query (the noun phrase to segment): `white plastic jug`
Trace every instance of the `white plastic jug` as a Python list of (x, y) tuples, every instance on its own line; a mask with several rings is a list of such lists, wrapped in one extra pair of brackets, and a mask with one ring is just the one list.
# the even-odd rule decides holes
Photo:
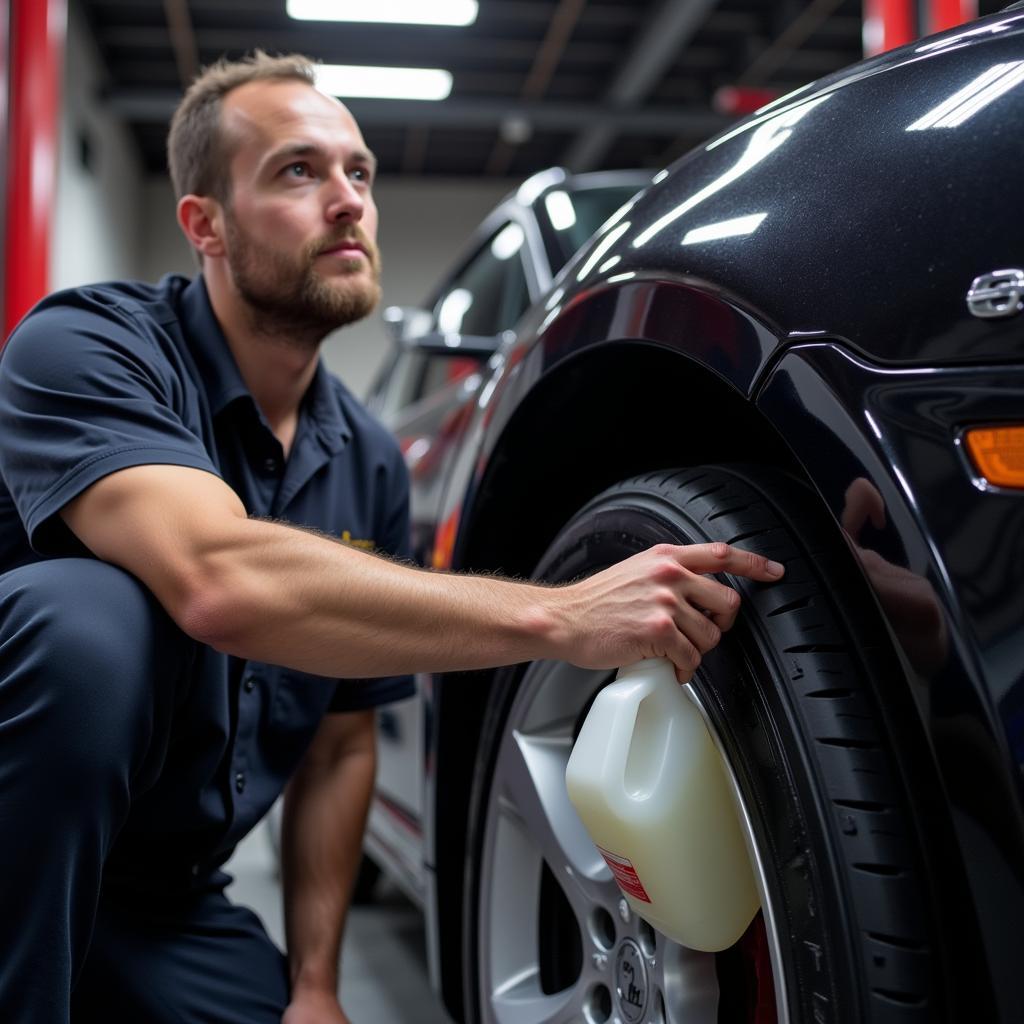
[(697, 950), (719, 951), (733, 944), (743, 935), (760, 904), (737, 809), (724, 766), (695, 703), (676, 680), (672, 664), (666, 659), (649, 659), (621, 669), (616, 680), (598, 694), (578, 736), (567, 765), (566, 780), (569, 796), (634, 911), (670, 939)]

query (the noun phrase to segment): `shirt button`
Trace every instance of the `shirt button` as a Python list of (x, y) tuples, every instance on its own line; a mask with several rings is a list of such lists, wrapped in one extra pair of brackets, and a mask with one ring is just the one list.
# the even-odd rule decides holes
[(240, 794), (244, 792), (246, 785), (246, 778), (244, 773), (240, 772), (235, 775), (234, 783), (235, 782), (235, 790)]
[(271, 456), (265, 459), (263, 465), (264, 470), (268, 473), (276, 473), (279, 465), (277, 458)]
[(250, 675), (251, 676), (246, 676), (243, 682), (243, 686), (246, 693), (251, 693), (254, 689), (256, 685), (256, 681), (254, 677)]

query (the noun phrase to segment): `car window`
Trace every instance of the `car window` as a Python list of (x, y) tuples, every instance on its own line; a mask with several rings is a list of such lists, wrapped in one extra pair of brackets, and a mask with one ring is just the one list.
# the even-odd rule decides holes
[(548, 220), (553, 230), (552, 235), (555, 241), (554, 251), (549, 250), (553, 271), (557, 272), (564, 264), (602, 225), (611, 215), (636, 194), (638, 187), (635, 183), (597, 188), (578, 189), (572, 192), (556, 190), (547, 194), (544, 199)]
[(478, 369), (483, 361), (480, 357), (468, 356), (453, 356), (441, 355), (430, 358), (425, 366), (420, 380), (417, 398), (421, 398), (464, 378)]
[(509, 222), (495, 232), (450, 284), (435, 305), (435, 326), (438, 331), (481, 336), (493, 336), (512, 327), (529, 304), (530, 299), (522, 257), (525, 235), (518, 223)]

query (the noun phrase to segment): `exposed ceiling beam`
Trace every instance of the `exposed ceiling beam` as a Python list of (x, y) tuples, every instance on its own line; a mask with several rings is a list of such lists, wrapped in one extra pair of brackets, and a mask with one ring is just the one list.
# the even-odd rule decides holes
[[(480, 9), (478, 21), (491, 24), (497, 21), (514, 22), (521, 25), (530, 22), (547, 25), (552, 16), (551, 0), (485, 0)], [(590, 23), (604, 27), (610, 26), (620, 28), (632, 26), (636, 20), (635, 4), (630, 0), (623, 0), (616, 4), (602, 4), (594, 8), (587, 18)], [(204, 14), (219, 14), (228, 17), (237, 17), (239, 0), (189, 0), (193, 10)], [(284, 8), (282, 0), (246, 0), (245, 9), (246, 16), (281, 16)], [(120, 8), (127, 12), (138, 11), (139, 0), (103, 0), (105, 8)]]
[(761, 85), (777, 70), (787, 63), (796, 50), (842, 5), (843, 0), (813, 0), (810, 4), (799, 13), (770, 45), (764, 49), (740, 77), (737, 85)]
[[(586, 0), (560, 0), (520, 93), (520, 99), (524, 101), (535, 101), (542, 98), (565, 51), (573, 31), (586, 4)], [(493, 148), (486, 166), (486, 174), (493, 176), (503, 176), (507, 174), (517, 147), (503, 133)]]
[[(709, 136), (732, 123), (732, 119), (704, 110), (651, 110), (639, 108), (611, 108), (601, 103), (586, 104), (550, 102), (510, 103), (506, 100), (447, 100), (437, 104), (408, 101), (352, 99), (346, 104), (361, 125), (402, 126), (420, 125), (435, 128), (497, 129), (506, 118), (524, 118), (541, 130), (562, 131), (608, 127), (612, 134), (637, 134), (669, 137), (678, 134), (698, 137)], [(114, 114), (128, 121), (167, 124), (182, 95), (173, 90), (113, 90), (103, 96), (104, 106)]]
[[(391, 64), (406, 60), (437, 66), (436, 61), (465, 63), (467, 51), (484, 56), (480, 63), (487, 67), (509, 60), (531, 66), (537, 50), (535, 39), (498, 36), (459, 38), (447, 33), (429, 39), (420, 32), (386, 34), (359, 26), (343, 29), (333, 26), (318, 31), (310, 28), (285, 26), (271, 30), (242, 25), (237, 27), (205, 27), (199, 32), (198, 41), (203, 54), (237, 53), (261, 47), (302, 52), (317, 58), (350, 58), (362, 63), (374, 61)], [(96, 38), (103, 50), (165, 52), (168, 41), (164, 26), (134, 26), (118, 25), (99, 28)], [(621, 49), (616, 41), (580, 40), (571, 43), (570, 54), (573, 63), (606, 63), (614, 60)]]
[(185, 89), (197, 77), (199, 70), (199, 53), (192, 21), (188, 6), (188, 0), (164, 0), (164, 9), (179, 75), (182, 84)]
[(429, 143), (429, 128), (421, 125), (414, 125), (407, 130), (401, 161), (401, 173), (408, 175), (417, 175), (422, 174), (427, 158)]
[[(605, 105), (616, 109), (633, 107), (642, 101), (676, 59), (716, 5), (717, 0), (663, 0), (660, 7), (647, 23), (616, 75), (604, 99)], [(616, 123), (609, 121), (592, 126), (578, 136), (567, 151), (563, 162), (574, 171), (588, 170), (598, 164), (614, 140)]]

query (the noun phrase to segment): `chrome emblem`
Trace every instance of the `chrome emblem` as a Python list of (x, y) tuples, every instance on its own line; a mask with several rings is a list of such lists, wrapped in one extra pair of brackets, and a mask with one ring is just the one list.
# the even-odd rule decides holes
[(1016, 269), (1001, 269), (975, 278), (967, 294), (967, 305), (972, 315), (986, 319), (1012, 316), (1024, 309), (1024, 270)]
[(621, 1015), (626, 1024), (638, 1024), (645, 1017), (649, 993), (648, 982), (645, 963), (640, 949), (632, 939), (625, 939), (619, 949), (615, 964), (615, 980), (617, 1001)]

